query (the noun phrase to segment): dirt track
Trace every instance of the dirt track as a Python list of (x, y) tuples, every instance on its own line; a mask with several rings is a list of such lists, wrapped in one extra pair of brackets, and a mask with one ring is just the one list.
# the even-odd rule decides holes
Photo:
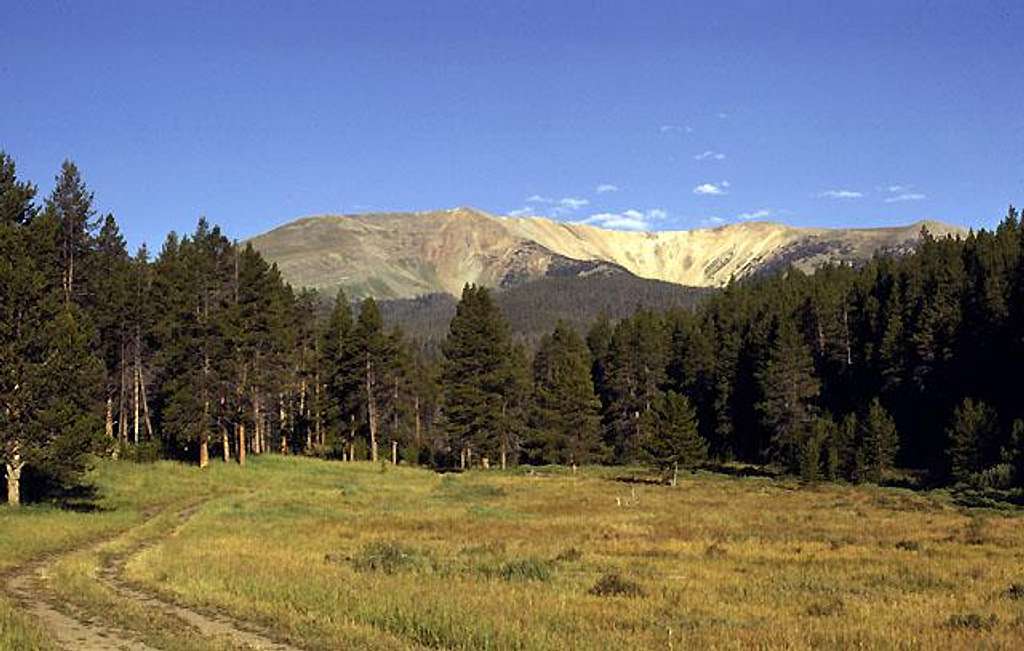
[[(116, 537), (43, 558), (8, 573), (5, 582), (6, 592), (47, 634), (59, 647), (74, 651), (85, 650), (151, 651), (156, 648), (143, 642), (141, 634), (95, 617), (61, 598), (49, 585), (52, 580), (50, 569), (65, 556), (83, 551), (98, 552)], [(126, 581), (122, 575), (125, 564), (135, 555), (159, 543), (159, 539), (140, 543), (126, 553), (111, 557), (99, 568), (97, 579), (120, 597), (143, 605), (148, 609), (157, 610), (180, 621), (183, 627), (192, 628), (200, 637), (227, 640), (239, 648), (272, 651), (301, 651), (298, 647), (273, 639), (271, 633), (255, 625), (240, 621), (224, 613), (200, 611), (172, 601)], [(168, 535), (174, 537), (201, 506), (197, 503), (178, 512), (180, 522)], [(156, 516), (150, 515), (144, 522)]]

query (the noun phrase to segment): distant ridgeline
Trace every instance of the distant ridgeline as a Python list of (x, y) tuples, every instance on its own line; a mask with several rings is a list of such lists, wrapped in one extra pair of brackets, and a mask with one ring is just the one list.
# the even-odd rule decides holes
[[(51, 195), (39, 206), (34, 185), (18, 180), (13, 160), (0, 153), (0, 433), (8, 502), (58, 495), (80, 482), (90, 453), (137, 459), (171, 458), (207, 465), (213, 457), (241, 464), (252, 454), (307, 454), (336, 459), (427, 464), (436, 467), (492, 467), (526, 463), (644, 463), (667, 472), (730, 460), (773, 467), (811, 480), (886, 481), (912, 477), (989, 491), (996, 497), (1019, 499), (1024, 477), (1024, 406), (1016, 381), (1024, 362), (1024, 231), (1013, 208), (995, 231), (923, 238), (904, 256), (876, 256), (860, 266), (827, 265), (811, 275), (787, 266), (768, 276), (753, 276), (709, 293), (614, 272), (544, 277), (497, 292), (469, 283), (455, 306), (434, 297), (387, 306), (391, 321), (409, 324), (410, 335), (388, 327), (373, 297), (353, 307), (343, 292), (330, 304), (312, 290), (294, 290), (254, 247), (237, 245), (203, 219), (189, 236), (170, 235), (152, 261), (145, 248), (130, 257), (113, 215), (96, 220), (91, 195), (72, 162), (63, 164)], [(410, 336), (435, 342), (433, 352), (413, 344)]]

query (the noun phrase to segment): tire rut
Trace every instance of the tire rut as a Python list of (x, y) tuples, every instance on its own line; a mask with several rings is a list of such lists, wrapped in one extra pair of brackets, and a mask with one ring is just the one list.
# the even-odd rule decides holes
[[(197, 629), (205, 637), (227, 637), (237, 644), (259, 651), (303, 651), (298, 647), (276, 638), (271, 632), (252, 623), (240, 620), (219, 611), (201, 610), (172, 600), (127, 580), (123, 576), (125, 566), (130, 559), (157, 545), (159, 540), (142, 541), (125, 552), (108, 557), (99, 569), (98, 578), (108, 587), (121, 596), (147, 606), (157, 608)], [(199, 503), (188, 507), (178, 513), (180, 521), (166, 537), (175, 537), (203, 504)]]

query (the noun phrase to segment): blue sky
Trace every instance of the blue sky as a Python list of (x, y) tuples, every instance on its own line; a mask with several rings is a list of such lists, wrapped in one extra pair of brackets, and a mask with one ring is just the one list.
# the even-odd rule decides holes
[(934, 218), (971, 226), (993, 226), (1010, 202), (1024, 203), (1024, 4), (1014, 1), (676, 2), (135, 2), (16, 0), (4, 3), (0, 59), (0, 147), (15, 157), (21, 173), (47, 190), (63, 157), (79, 163), (102, 211), (114, 211), (131, 243), (158, 246), (168, 230), (189, 231), (203, 214), (241, 238), (303, 215), (378, 210), (420, 210), (468, 205), (503, 214), (519, 211), (624, 228), (692, 228), (761, 217), (800, 225), (871, 226)]

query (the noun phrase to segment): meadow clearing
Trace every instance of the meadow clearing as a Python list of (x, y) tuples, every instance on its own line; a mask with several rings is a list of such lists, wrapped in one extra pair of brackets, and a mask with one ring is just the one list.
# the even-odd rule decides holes
[[(1021, 648), (1024, 644), (1024, 524), (1018, 512), (966, 509), (955, 505), (949, 494), (867, 486), (801, 485), (794, 480), (701, 473), (681, 476), (678, 487), (622, 481), (643, 471), (618, 468), (523, 468), (444, 475), (421, 469), (265, 455), (243, 467), (215, 464), (204, 470), (167, 462), (145, 465), (103, 461), (92, 474), (100, 495), (95, 512), (72, 512), (42, 506), (0, 511), (0, 572), (6, 576), (33, 558), (55, 553), (38, 582), (50, 600), (80, 619), (98, 621), (148, 649), (272, 648), (326, 649), (803, 648)], [(52, 649), (54, 640), (11, 594), (0, 599), (0, 647), (20, 649)]]

